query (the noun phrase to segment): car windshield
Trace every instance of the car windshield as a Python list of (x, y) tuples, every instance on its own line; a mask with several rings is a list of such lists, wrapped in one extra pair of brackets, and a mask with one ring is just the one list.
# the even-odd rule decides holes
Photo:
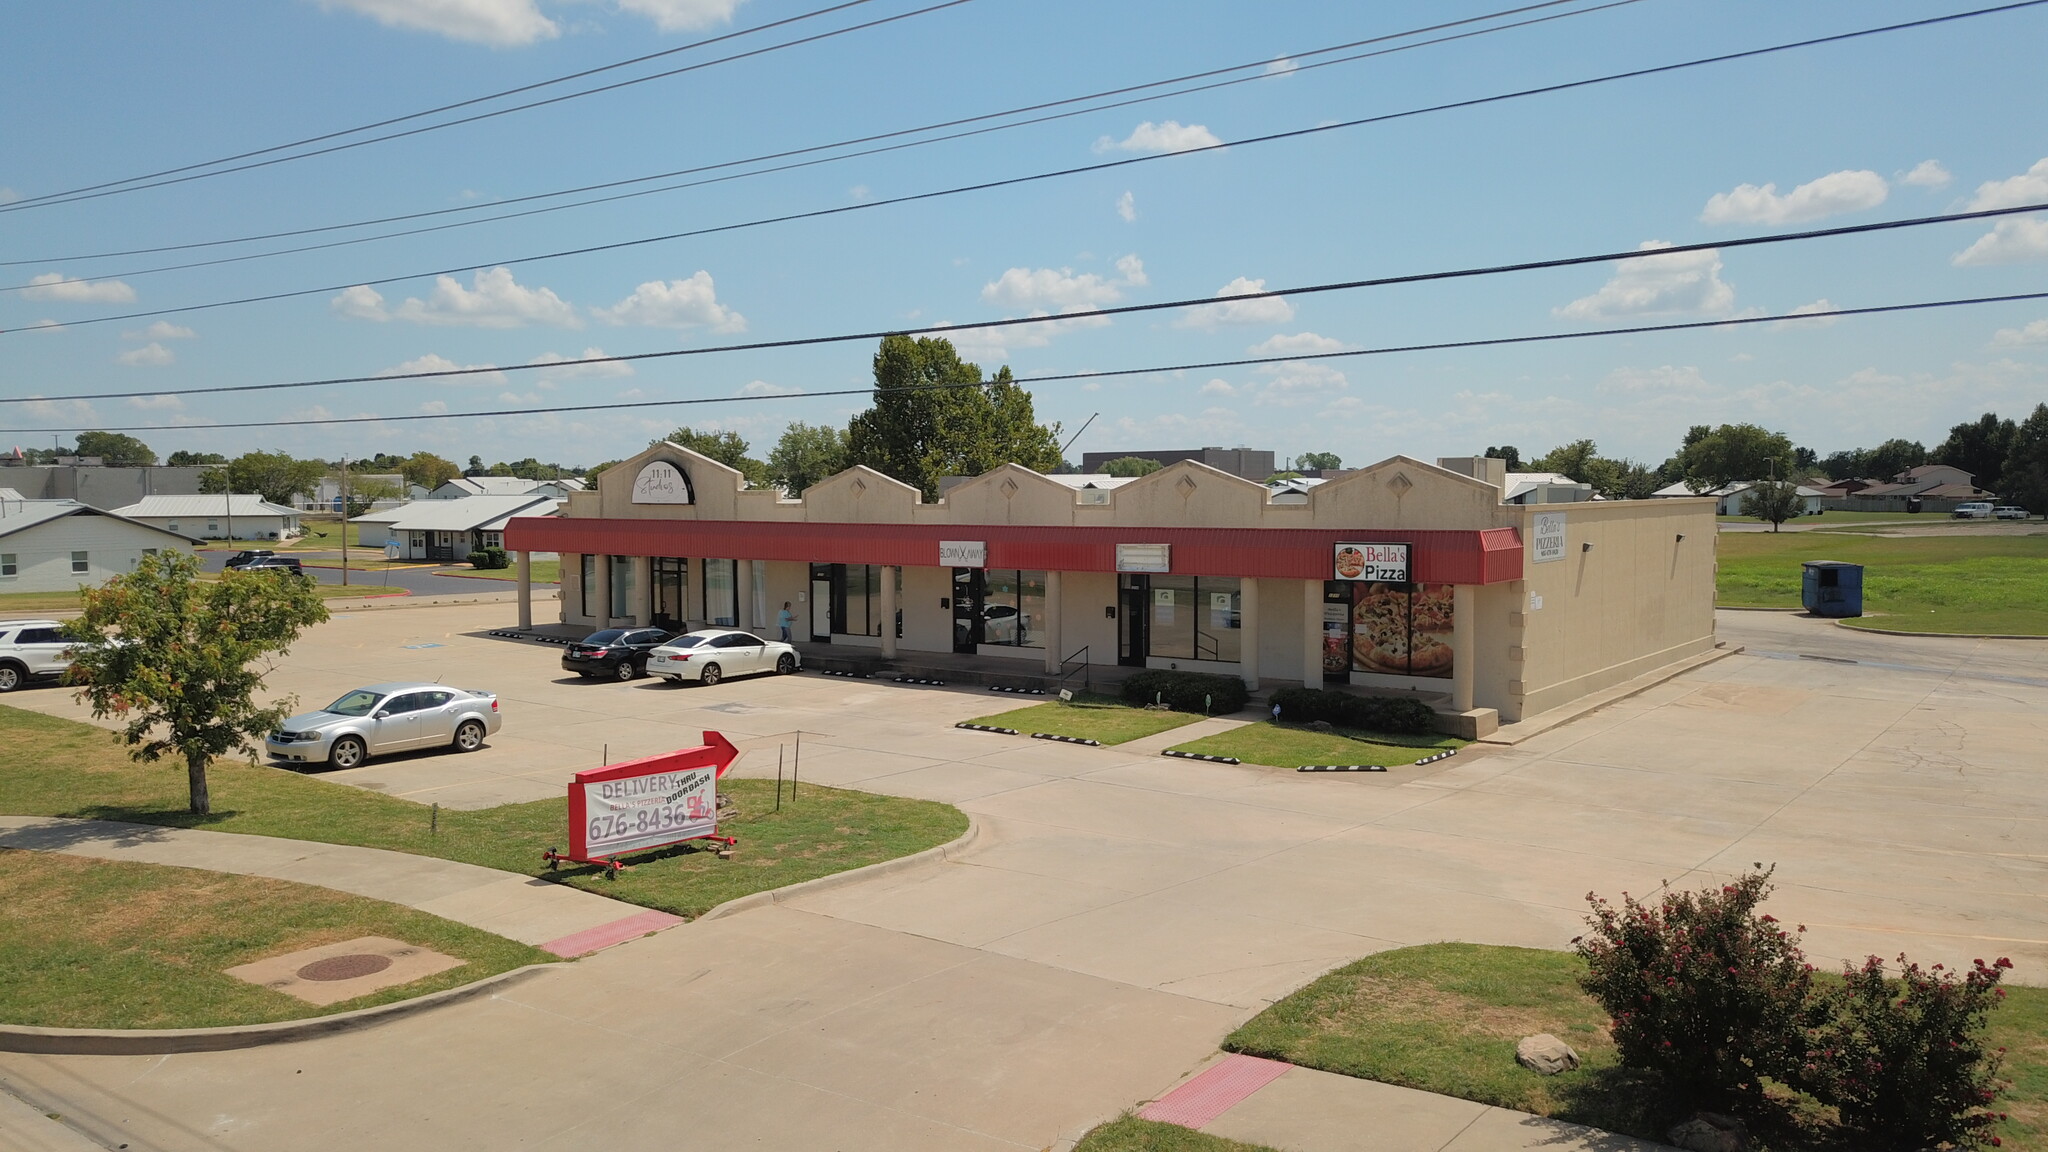
[(356, 690), (347, 694), (325, 708), (324, 711), (335, 714), (354, 717), (366, 716), (371, 712), (382, 698), (381, 694), (366, 690)]
[(620, 639), (624, 634), (623, 630), (608, 629), (594, 633), (587, 637), (584, 643), (594, 645), (608, 645)]
[(688, 634), (675, 637), (665, 642), (664, 646), (672, 648), (692, 648), (700, 646), (708, 642), (711, 637), (703, 634)]

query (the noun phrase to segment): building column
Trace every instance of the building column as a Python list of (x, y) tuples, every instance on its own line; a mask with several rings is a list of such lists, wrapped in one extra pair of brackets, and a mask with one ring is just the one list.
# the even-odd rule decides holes
[(518, 627), (522, 630), (529, 630), (532, 626), (532, 573), (531, 552), (523, 550), (518, 553), (517, 564), (517, 579)]
[(1046, 618), (1043, 623), (1044, 665), (1047, 673), (1056, 675), (1061, 671), (1064, 654), (1063, 627), (1064, 608), (1062, 590), (1062, 573), (1058, 571), (1047, 571), (1044, 603)]
[(636, 626), (651, 624), (652, 616), (651, 556), (634, 556), (631, 562), (630, 574), (631, 586), (628, 591), (629, 621)]
[(753, 561), (739, 558), (735, 562), (734, 571), (735, 627), (744, 630), (751, 630), (753, 626)]
[(894, 659), (898, 652), (898, 639), (895, 621), (898, 608), (898, 599), (896, 583), (900, 569), (896, 566), (879, 566), (878, 570), (881, 583), (880, 604), (883, 621), (881, 636), (881, 654), (886, 659)]
[(1453, 661), (1452, 704), (1454, 711), (1465, 712), (1475, 709), (1474, 694), (1476, 678), (1476, 634), (1478, 622), (1476, 607), (1476, 589), (1474, 585), (1458, 584), (1453, 586), (1453, 614), (1454, 628), (1452, 638)]
[[(690, 572), (689, 585), (684, 611), (686, 630), (692, 620), (709, 623), (707, 572), (707, 563), (704, 557), (692, 557), (687, 560)], [(702, 610), (692, 618), (689, 610), (692, 606)]]
[(1322, 580), (1308, 580), (1303, 582), (1302, 671), (1304, 687), (1312, 689), (1323, 687), (1322, 658), (1324, 585)]
[(1260, 636), (1259, 623), (1259, 587), (1257, 577), (1247, 577), (1240, 580), (1240, 675), (1249, 690), (1256, 691), (1260, 686), (1259, 651)]

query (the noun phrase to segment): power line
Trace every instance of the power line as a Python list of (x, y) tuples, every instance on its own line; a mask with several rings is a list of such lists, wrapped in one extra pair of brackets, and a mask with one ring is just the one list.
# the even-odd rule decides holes
[[(2048, 291), (2028, 293), (1676, 323), (1394, 346), (1323, 353), (1250, 358), (1013, 378), (1010, 382), (1020, 385), (1216, 369), (1220, 368), (1504, 346), (1774, 323), (1784, 323), (2048, 299)], [(489, 418), (835, 397), (886, 392), (950, 390), (985, 386), (997, 381), (985, 379), (970, 382), (917, 385), (886, 389), (869, 387), (755, 395), (744, 395), (488, 410), (479, 412), (340, 417), (205, 424), (70, 427), (66, 428), (0, 428), (0, 434), (75, 433), (90, 431), (146, 432), (318, 426)], [(400, 380), (414, 377), (396, 376), (364, 379)], [(45, 399), (70, 400), (85, 397), (58, 397)]]
[(935, 335), (1070, 321), (1075, 315), (1106, 317), (1270, 299), (1616, 262), (1873, 233), (2048, 210), (2048, 201), (2026, 205), (1671, 246), (1649, 250), (1637, 249), (1274, 289), (1225, 297), (1199, 297), (1095, 309), (1086, 312), (1008, 318), (967, 325), (934, 325), (754, 342), (530, 364), (466, 368), (413, 373), (345, 377), (260, 384), (37, 397), (0, 397), (0, 404), (269, 391), (370, 382), (436, 378), (519, 371), (553, 370), (581, 366), (868, 341), (891, 335)]
[[(705, 165), (474, 204), (216, 240), (39, 258), (0, 260), (0, 267), (74, 262), (247, 243), (483, 211), (514, 205), (790, 158), (964, 126), (1217, 77), (1256, 68), (1263, 73), (973, 131), (741, 174), (751, 176), (864, 156), (1078, 116), (1146, 102), (1274, 78), (1265, 72), (1273, 59), (1260, 60), (1004, 110)], [(1312, 58), (1571, 3), (1577, 0), (1546, 0), (1540, 3), (1474, 17), (1286, 55), (1290, 61), (1312, 60), (1292, 70), (1302, 72), (1588, 14), (1642, 1), (1620, 0), (1376, 51), (1318, 61)], [(96, 274), (102, 276), (133, 276), (306, 251), (441, 230), (429, 228), (358, 238), (342, 242), (169, 267)], [(700, 181), (444, 226), (452, 227), (514, 218), (718, 182)]]
[[(201, 311), (337, 292), (356, 285), (372, 287), (514, 263), (532, 263), (809, 219), (821, 218), (1113, 169), (1165, 159), (1286, 140), (1443, 111), (1483, 106), (1515, 99), (1582, 88), (1902, 30), (1918, 28), (2042, 5), (2048, 0), (2019, 0), (2015, 3), (1690, 60), (1369, 117), (1268, 134), (1173, 152), (1104, 162), (883, 199), (533, 255), (344, 283), (70, 321), (71, 327)], [(1949, 217), (1929, 217), (1926, 222), (1970, 218), (1968, 213)], [(0, 329), (2, 335), (46, 328)], [(1896, 223), (1871, 227), (1904, 226)]]
[(853, 1), (628, 60), (420, 112), (211, 161), (181, 166), (155, 173), (29, 198), (0, 208), (2, 213), (76, 202), (198, 180), (323, 155), (593, 95), (798, 46), (968, 3), (973, 0), (950, 0), (925, 8), (775, 45), (607, 85), (410, 130), (355, 141), (303, 153), (182, 176), (175, 175), (373, 129), (465, 107), (752, 34), (863, 4), (870, 0)]

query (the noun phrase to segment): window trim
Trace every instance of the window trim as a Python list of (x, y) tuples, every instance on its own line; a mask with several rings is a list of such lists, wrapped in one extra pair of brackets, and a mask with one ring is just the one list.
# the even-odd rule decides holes
[(90, 567), (89, 550), (75, 550), (70, 552), (71, 574), (76, 575), (90, 575)]

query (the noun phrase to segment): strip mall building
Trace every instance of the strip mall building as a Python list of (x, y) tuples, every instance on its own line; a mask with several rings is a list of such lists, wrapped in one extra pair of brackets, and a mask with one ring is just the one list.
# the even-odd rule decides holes
[(773, 490), (748, 490), (739, 472), (670, 443), (608, 468), (589, 491), (571, 493), (560, 516), (511, 519), (505, 545), (520, 555), (520, 626), (531, 627), (530, 553), (562, 554), (561, 622), (587, 627), (732, 625), (773, 634), (785, 601), (795, 615), (794, 640), (876, 648), (883, 657), (955, 653), (1009, 657), (1053, 673), (1087, 662), (1229, 673), (1248, 681), (1348, 685), (1426, 693), (1476, 735), (1712, 648), (1715, 521), (1710, 499), (1505, 504), (1499, 461), (1392, 458), (1311, 489), (1305, 502), (1276, 504), (1264, 486), (1188, 460), (1108, 490), (1078, 487), (1012, 464), (956, 485), (934, 504), (906, 484), (861, 466), (826, 479), (792, 500)]

